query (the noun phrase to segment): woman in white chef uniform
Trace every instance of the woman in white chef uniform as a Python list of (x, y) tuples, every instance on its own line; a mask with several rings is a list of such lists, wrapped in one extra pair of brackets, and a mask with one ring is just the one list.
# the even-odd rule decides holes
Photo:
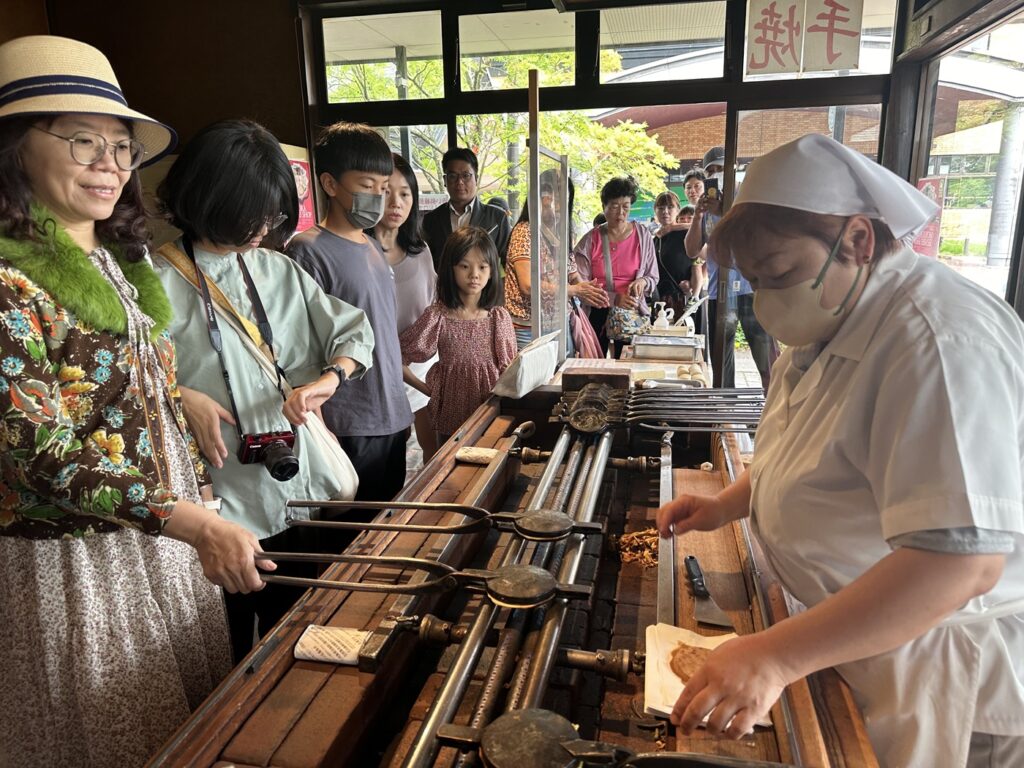
[(884, 767), (1024, 766), (1024, 325), (1004, 301), (902, 244), (936, 214), (936, 206), (908, 184), (860, 154), (822, 136), (811, 134), (753, 161), (733, 207), (714, 232), (713, 247), (721, 263), (734, 263), (755, 288), (754, 312), (767, 331), (788, 347), (775, 366), (750, 470), (716, 497), (681, 496), (658, 511), (661, 535), (713, 529), (749, 514), (756, 534), (786, 588), (809, 609), (766, 630), (727, 642), (714, 652), (678, 700), (671, 719), (689, 732), (707, 715), (709, 729), (737, 739), (768, 711), (786, 685), (818, 669), (835, 666), (851, 686), (864, 713), (872, 742)]

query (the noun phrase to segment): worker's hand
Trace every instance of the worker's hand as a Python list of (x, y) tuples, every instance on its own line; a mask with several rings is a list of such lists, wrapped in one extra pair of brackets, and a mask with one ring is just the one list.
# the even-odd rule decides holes
[(297, 426), (305, 424), (308, 414), (317, 409), (334, 395), (338, 388), (340, 383), (336, 374), (328, 371), (315, 381), (307, 385), (294, 389), (285, 402), (282, 409), (283, 414), (292, 425)]
[(693, 530), (710, 531), (718, 529), (734, 518), (728, 512), (726, 505), (717, 497), (682, 494), (660, 508), (656, 514), (657, 527), (662, 537), (670, 537), (673, 532), (677, 535)]
[(235, 426), (235, 421), (229, 412), (209, 396), (196, 390), (179, 386), (183, 414), (202, 454), (210, 464), (217, 468), (223, 468), (223, 460), (227, 457), (228, 452), (221, 434), (220, 423), (222, 421)]
[(738, 739), (751, 732), (757, 721), (767, 719), (770, 710), (788, 684), (793, 682), (782, 664), (778, 663), (759, 634), (738, 637), (723, 644), (712, 652), (705, 663), (687, 683), (670, 716), (671, 723), (679, 726), (684, 734), (691, 734), (704, 718), (708, 716), (706, 727), (709, 734)]

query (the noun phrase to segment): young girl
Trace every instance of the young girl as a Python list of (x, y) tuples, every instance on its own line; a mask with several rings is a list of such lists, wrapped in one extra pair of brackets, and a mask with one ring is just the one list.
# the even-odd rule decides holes
[[(405, 330), (400, 337), (405, 381), (431, 398), (429, 408), (439, 444), (444, 443), (487, 397), (501, 373), (516, 355), (516, 342), (510, 314), (502, 307), (497, 306), (501, 292), (497, 249), (489, 236), (482, 228), (470, 226), (455, 231), (446, 241), (438, 268), (437, 301), (430, 305), (416, 323)], [(429, 360), (436, 352), (440, 361), (428, 372), (425, 383), (416, 377), (407, 366)]]

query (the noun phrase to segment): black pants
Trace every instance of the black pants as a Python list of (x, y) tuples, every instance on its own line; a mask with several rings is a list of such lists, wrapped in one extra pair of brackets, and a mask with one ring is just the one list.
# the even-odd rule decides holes
[(370, 501), (391, 501), (405, 485), (406, 471), (406, 445), (410, 432), (409, 428), (393, 434), (381, 436), (340, 436), (339, 440), (353, 465), (359, 479), (359, 488), (355, 500)]
[[(767, 333), (757, 320), (753, 312), (753, 294), (746, 294), (735, 297), (735, 306), (730, 306), (727, 310), (725, 324), (725, 341), (724, 358), (719, 365), (721, 372), (721, 386), (727, 388), (735, 388), (735, 340), (737, 323), (742, 327), (761, 379), (763, 390), (767, 392), (770, 379), (770, 370), (778, 355), (777, 343)], [(709, 300), (708, 316), (709, 347), (712, 351), (712, 361), (716, 364), (718, 355), (722, 353), (717, 346), (721, 343), (715, 337), (715, 332), (717, 313), (717, 300)]]
[[(262, 590), (245, 595), (225, 593), (225, 602), (234, 661), (237, 665), (253, 648), (254, 630), (262, 637), (281, 619), (304, 592), (304, 588), (267, 583)], [(263, 551), (290, 552), (321, 552), (319, 539), (314, 528), (290, 528), (278, 534), (259, 541)], [(281, 562), (273, 573), (281, 575), (316, 578), (318, 566), (314, 563)]]

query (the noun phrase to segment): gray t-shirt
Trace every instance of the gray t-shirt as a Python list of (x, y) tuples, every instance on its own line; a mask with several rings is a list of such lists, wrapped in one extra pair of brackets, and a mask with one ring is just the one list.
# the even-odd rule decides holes
[(364, 311), (372, 327), (374, 336), (373, 365), (361, 379), (346, 382), (322, 409), (327, 426), (338, 436), (380, 436), (393, 434), (409, 427), (413, 419), (403, 384), (401, 356), (398, 338), (395, 291), (391, 270), (376, 242), (356, 243), (341, 237), (317, 225), (296, 236), (287, 246), (287, 253), (312, 276), (325, 292)]

